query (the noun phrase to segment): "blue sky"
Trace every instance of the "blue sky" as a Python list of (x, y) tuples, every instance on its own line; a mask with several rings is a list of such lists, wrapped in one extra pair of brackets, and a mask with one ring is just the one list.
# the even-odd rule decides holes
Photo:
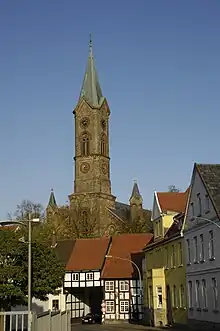
[(74, 130), (72, 112), (78, 98), (88, 55), (89, 32), (92, 32), (95, 58), (101, 85), (111, 109), (111, 169), (112, 191), (123, 203), (129, 199), (134, 177), (138, 181), (144, 200), (145, 207), (152, 207), (153, 190), (165, 191), (170, 183), (184, 190), (189, 183), (194, 162), (219, 163), (218, 145), (220, 138), (219, 124), (220, 92), (220, 46), (219, 42), (220, 28), (220, 1), (191, 0), (179, 1), (146, 0), (130, 1), (77, 0), (31, 1), (27, 0), (7, 1), (1, 0), (0, 5), (0, 182), (0, 218), (5, 218), (8, 212), (13, 212), (22, 199), (29, 199), (43, 204), (47, 203), (51, 187), (54, 188), (58, 203), (65, 203), (69, 194), (73, 192), (73, 180)]

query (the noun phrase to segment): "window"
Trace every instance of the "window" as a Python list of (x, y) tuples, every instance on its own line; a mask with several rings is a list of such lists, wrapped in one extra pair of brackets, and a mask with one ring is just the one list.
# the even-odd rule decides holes
[(205, 196), (205, 213), (208, 213), (210, 210), (210, 201), (209, 196), (207, 193)]
[(180, 290), (180, 307), (185, 307), (185, 298), (184, 287), (181, 283)]
[(192, 296), (193, 292), (192, 294), (192, 281), (189, 281), (188, 284), (188, 302), (189, 308), (192, 308), (193, 307)]
[(214, 237), (212, 229), (210, 232), (209, 230), (209, 258), (210, 260), (214, 259)]
[(177, 296), (176, 285), (174, 285), (173, 288), (173, 307), (177, 307)]
[(198, 248), (197, 237), (196, 235), (193, 239), (194, 247), (194, 263), (197, 263), (198, 261)]
[(105, 284), (105, 291), (108, 291), (106, 292), (110, 291), (114, 291), (114, 281), (106, 281)]
[(188, 238), (186, 241), (187, 249), (187, 253), (188, 257), (187, 255), (188, 260), (188, 264), (192, 263), (191, 262), (191, 254), (190, 241)]
[(174, 267), (175, 267), (176, 263), (175, 258), (175, 247), (176, 246), (172, 245), (172, 253), (171, 260), (172, 258), (171, 262), (171, 266)]
[(114, 301), (106, 301), (106, 313), (114, 313)]
[(152, 286), (149, 286), (148, 291), (148, 298), (149, 308), (153, 307), (153, 291)]
[(103, 134), (101, 137), (101, 155), (106, 156), (107, 152), (107, 150), (106, 145), (107, 147), (106, 140), (106, 136)]
[(194, 209), (194, 205), (193, 201), (190, 205), (191, 211), (191, 217), (192, 219), (195, 215)]
[(59, 310), (59, 300), (52, 300), (52, 310), (55, 311)]
[(160, 287), (157, 287), (157, 308), (162, 308), (162, 287), (158, 286)]
[(179, 264), (180, 266), (183, 265), (183, 256), (182, 247), (182, 243), (180, 243), (178, 244), (179, 248), (178, 250), (179, 256)]
[(195, 292), (196, 306), (198, 308), (200, 308), (200, 281), (198, 280), (196, 280), (195, 288)]
[(201, 216), (202, 212), (202, 208), (201, 199), (200, 193), (198, 193), (197, 196), (197, 201), (198, 209), (197, 216)]
[(213, 294), (213, 306), (214, 310), (217, 310), (218, 308), (218, 295), (217, 282), (216, 278), (212, 278), (212, 282)]
[(168, 251), (168, 247), (165, 247), (165, 268), (168, 269), (169, 267), (169, 258)]
[(85, 135), (84, 133), (81, 139), (81, 155), (84, 156), (88, 156), (89, 154), (90, 144), (89, 140), (89, 136), (85, 133)]
[(72, 276), (72, 281), (79, 281), (79, 274), (77, 273), (73, 273)]
[(200, 262), (204, 262), (204, 238), (202, 233), (200, 236)]
[(120, 301), (120, 313), (128, 313), (129, 311), (129, 301)]
[(120, 281), (119, 283), (120, 291), (129, 291), (129, 285), (128, 281)]
[(86, 276), (86, 280), (91, 281), (89, 280), (93, 280), (93, 273), (87, 273)]
[(203, 308), (206, 309), (207, 307), (207, 295), (206, 280), (204, 279), (202, 279), (202, 289), (201, 287), (202, 293), (202, 300)]

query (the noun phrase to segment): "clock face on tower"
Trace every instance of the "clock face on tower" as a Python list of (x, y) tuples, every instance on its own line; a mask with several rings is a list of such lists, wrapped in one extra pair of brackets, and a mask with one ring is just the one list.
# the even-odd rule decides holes
[(86, 162), (83, 162), (80, 167), (80, 171), (83, 173), (88, 173), (90, 169), (90, 164)]

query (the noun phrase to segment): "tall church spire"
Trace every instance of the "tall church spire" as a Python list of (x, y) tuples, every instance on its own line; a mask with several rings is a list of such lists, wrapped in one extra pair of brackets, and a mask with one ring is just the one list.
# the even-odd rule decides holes
[(80, 99), (82, 98), (86, 100), (92, 108), (93, 107), (98, 107), (102, 104), (103, 97), (96, 70), (95, 65), (93, 54), (92, 43), (92, 39), (90, 34), (89, 53), (89, 54), (86, 71), (84, 77), (82, 86), (80, 94)]

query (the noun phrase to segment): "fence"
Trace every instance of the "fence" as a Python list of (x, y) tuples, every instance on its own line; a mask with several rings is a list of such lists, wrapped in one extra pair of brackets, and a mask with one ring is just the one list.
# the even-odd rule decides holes
[[(71, 331), (70, 313), (69, 311), (59, 312), (61, 311), (54, 312), (48, 311), (43, 313), (38, 314), (34, 313), (32, 315), (32, 324), (31, 331)], [(14, 311), (12, 312), (0, 312), (0, 331), (27, 331), (28, 321), (28, 311)]]

